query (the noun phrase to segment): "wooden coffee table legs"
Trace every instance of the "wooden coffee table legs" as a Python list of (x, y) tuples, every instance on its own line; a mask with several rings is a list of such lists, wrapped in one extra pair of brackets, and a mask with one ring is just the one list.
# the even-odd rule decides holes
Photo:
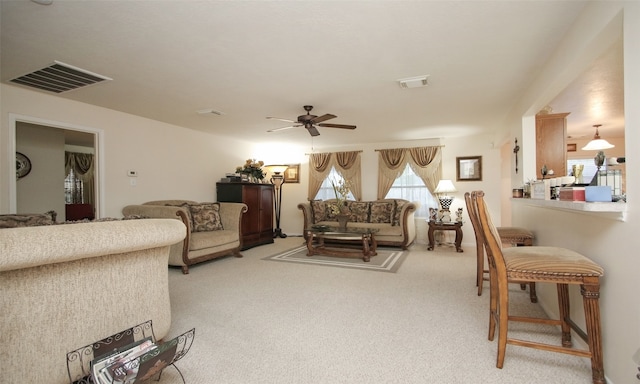
[[(374, 234), (360, 234), (352, 236), (349, 240), (354, 240), (353, 244), (346, 244), (336, 243), (329, 246), (325, 245), (325, 239), (341, 240), (345, 240), (345, 236), (334, 235), (327, 233), (320, 233), (309, 231), (307, 233), (307, 247), (308, 251), (307, 256), (319, 255), (323, 255), (341, 257), (361, 257), (365, 262), (369, 262), (371, 257), (377, 255), (377, 243)], [(361, 249), (354, 247), (357, 240), (360, 240)]]

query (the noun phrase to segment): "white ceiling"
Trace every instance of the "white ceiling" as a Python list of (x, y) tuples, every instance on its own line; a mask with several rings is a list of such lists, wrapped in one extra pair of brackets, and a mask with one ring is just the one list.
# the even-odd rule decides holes
[[(325, 123), (358, 125), (356, 131), (322, 128), (312, 143), (319, 147), (353, 142), (368, 143), (461, 136), (492, 130), (503, 122), (512, 104), (529, 85), (587, 2), (581, 1), (123, 1), (56, 1), (46, 7), (30, 1), (4, 1), (0, 1), (1, 25), (1, 82), (44, 67), (56, 60), (112, 78), (112, 81), (64, 93), (59, 96), (219, 135), (242, 136), (257, 141), (308, 144), (311, 138), (302, 127), (268, 134), (267, 130), (289, 125), (281, 121), (264, 119), (269, 115), (293, 120), (304, 112), (303, 105), (314, 105), (314, 114), (332, 113), (339, 116)], [(570, 112), (569, 134), (575, 136), (593, 135), (591, 124), (603, 124), (602, 136), (613, 137), (613, 129), (623, 132), (622, 107), (622, 47), (620, 43), (551, 105), (555, 112)], [(429, 74), (429, 87), (401, 90), (397, 79)], [(592, 97), (596, 91), (603, 111), (598, 120), (587, 112), (593, 109)], [(196, 114), (207, 107), (225, 113), (221, 116)]]

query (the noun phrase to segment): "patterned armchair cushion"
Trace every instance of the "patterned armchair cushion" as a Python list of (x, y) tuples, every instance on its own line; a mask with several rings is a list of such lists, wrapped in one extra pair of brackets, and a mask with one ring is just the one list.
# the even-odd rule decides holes
[(53, 211), (49, 211), (43, 214), (6, 214), (0, 215), (0, 228), (8, 228), (23, 227), (47, 225), (52, 225), (56, 223), (57, 212)]
[(191, 213), (193, 226), (192, 232), (199, 232), (219, 230), (223, 229), (220, 213), (220, 207), (219, 203), (203, 203), (199, 204), (192, 204), (188, 206)]
[(370, 207), (370, 223), (391, 223), (394, 209), (394, 204), (391, 202), (371, 202)]
[(364, 223), (369, 222), (370, 216), (370, 202), (347, 201), (349, 202), (347, 204), (351, 214), (350, 221), (355, 222)]

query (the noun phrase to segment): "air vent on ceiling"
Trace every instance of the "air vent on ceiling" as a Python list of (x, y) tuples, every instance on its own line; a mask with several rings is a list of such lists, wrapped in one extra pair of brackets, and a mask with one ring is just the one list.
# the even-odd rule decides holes
[(25, 86), (55, 93), (60, 93), (76, 89), (101, 82), (107, 80), (112, 80), (111, 78), (87, 71), (55, 60), (54, 63), (44, 68), (10, 80), (11, 82)]
[(411, 88), (426, 87), (428, 84), (428, 75), (425, 75), (421, 76), (413, 77), (411, 78), (399, 79), (398, 82), (401, 88)]

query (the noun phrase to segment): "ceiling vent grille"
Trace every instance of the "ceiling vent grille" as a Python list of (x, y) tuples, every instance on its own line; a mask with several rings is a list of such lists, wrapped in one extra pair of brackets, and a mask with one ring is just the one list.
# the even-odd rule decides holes
[(54, 63), (44, 68), (10, 80), (11, 82), (25, 86), (55, 93), (61, 93), (98, 83), (107, 80), (112, 80), (111, 78), (90, 72), (55, 60)]

